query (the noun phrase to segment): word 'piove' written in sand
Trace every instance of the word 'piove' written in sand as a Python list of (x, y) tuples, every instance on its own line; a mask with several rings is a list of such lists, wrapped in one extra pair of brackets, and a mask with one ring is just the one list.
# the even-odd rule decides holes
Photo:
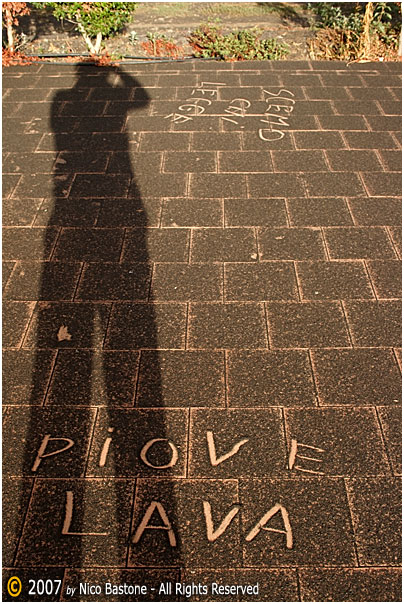
[[(178, 107), (176, 112), (168, 114), (164, 118), (169, 119), (174, 123), (181, 124), (192, 120), (196, 117), (204, 115), (218, 116), (223, 123), (233, 125), (236, 131), (244, 128), (243, 122), (248, 118), (254, 118), (257, 122), (256, 132), (261, 140), (270, 142), (282, 139), (289, 124), (288, 119), (293, 111), (295, 106), (294, 94), (286, 88), (273, 92), (261, 87), (265, 108), (259, 112), (255, 108), (257, 101), (250, 100), (242, 96), (232, 99), (222, 113), (215, 113), (215, 104), (220, 94), (220, 89), (227, 84), (216, 82), (203, 82), (194, 89), (189, 97)], [(248, 91), (247, 87), (240, 91)]]
[[(243, 537), (247, 543), (251, 542), (263, 531), (267, 533), (279, 533), (284, 536), (284, 545), (286, 549), (293, 549), (293, 531), (288, 509), (280, 502), (272, 501), (263, 515), (256, 518), (254, 523)], [(132, 543), (135, 547), (140, 541), (145, 531), (161, 531), (166, 535), (169, 545), (173, 548), (177, 547), (178, 541), (176, 530), (170, 515), (170, 511), (166, 509), (163, 502), (153, 497), (147, 507), (140, 521), (134, 528)], [(141, 462), (146, 466), (155, 470), (165, 470), (173, 467), (178, 463), (179, 451), (175, 443), (166, 438), (153, 438), (144, 443), (139, 454)], [(217, 511), (212, 511), (212, 504), (207, 499), (203, 499), (201, 509), (204, 521), (206, 540), (210, 543), (217, 541), (225, 533), (239, 513), (242, 505), (234, 504), (219, 520)], [(287, 469), (323, 475), (323, 472), (306, 466), (323, 462), (321, 455), (326, 450), (308, 444), (300, 443), (295, 439), (291, 439), (287, 463)], [(40, 446), (36, 452), (31, 471), (35, 474), (45, 460), (66, 454), (75, 444), (74, 439), (46, 434), (42, 439)], [(217, 467), (237, 455), (242, 455), (243, 448), (250, 439), (243, 438), (234, 443), (232, 447), (219, 456), (213, 431), (206, 431), (206, 440), (208, 455), (211, 467)], [(74, 516), (74, 490), (66, 490), (64, 496), (65, 505), (61, 515), (60, 533), (66, 536), (95, 535), (108, 535), (108, 532), (78, 532), (71, 529)], [(104, 467), (108, 458), (112, 439), (111, 435), (113, 428), (109, 428), (108, 434), (103, 443), (97, 461), (99, 467)], [(162, 444), (168, 445), (169, 457), (159, 464), (152, 460), (152, 450)], [(276, 527), (270, 525), (271, 519), (276, 517)]]

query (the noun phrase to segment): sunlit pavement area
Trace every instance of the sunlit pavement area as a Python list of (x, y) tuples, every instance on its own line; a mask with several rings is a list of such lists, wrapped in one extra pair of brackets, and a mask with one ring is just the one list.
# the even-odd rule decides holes
[(194, 61), (111, 67), (39, 64), (6, 68), (3, 75), (3, 269), (4, 287), (3, 566), (3, 599), (12, 601), (401, 601), (400, 371), (401, 63), (239, 62)]

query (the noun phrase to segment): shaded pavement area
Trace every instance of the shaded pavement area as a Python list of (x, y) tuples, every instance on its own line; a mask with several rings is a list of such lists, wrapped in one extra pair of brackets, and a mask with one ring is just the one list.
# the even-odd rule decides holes
[[(3, 75), (3, 185), (4, 369), (3, 599), (17, 601), (249, 601), (400, 601), (400, 386), (401, 64), (352, 64), (307, 62), (196, 62), (111, 66), (39, 65), (8, 68)], [(22, 592), (14, 598), (6, 593), (10, 576), (22, 580)], [(19, 591), (15, 579), (7, 589)]]

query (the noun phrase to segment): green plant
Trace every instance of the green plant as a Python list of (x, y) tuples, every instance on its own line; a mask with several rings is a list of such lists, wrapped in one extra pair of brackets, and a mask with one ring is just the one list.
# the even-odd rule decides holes
[[(49, 10), (57, 20), (66, 20), (75, 24), (76, 28), (82, 35), (90, 52), (94, 54), (98, 54), (101, 48), (102, 38), (111, 36), (123, 27), (126, 23), (130, 22), (136, 3), (130, 2), (42, 2), (38, 3), (33, 3), (35, 7)], [(95, 43), (92, 41), (95, 37)]]
[(307, 4), (316, 14), (318, 18), (316, 25), (318, 31), (315, 38), (309, 41), (311, 59), (312, 58), (345, 60), (349, 61), (375, 59), (382, 57), (388, 59), (397, 56), (398, 39), (401, 30), (400, 3), (384, 2), (375, 3), (371, 2), (363, 3), (333, 3), (320, 2)]
[(137, 43), (138, 39), (138, 35), (136, 31), (132, 30), (128, 35), (129, 41), (131, 45), (135, 45)]
[(401, 28), (400, 2), (364, 2), (337, 3), (331, 2), (317, 2), (306, 5), (319, 17), (315, 27), (322, 28), (331, 28), (339, 30), (349, 30), (359, 34), (363, 31), (365, 12), (370, 9), (372, 13), (370, 28), (373, 32), (384, 35), (390, 30), (399, 31)]
[(397, 46), (399, 34), (401, 30), (401, 26), (400, 3), (380, 2), (375, 4), (373, 16), (372, 27), (373, 32), (376, 33), (383, 42), (388, 45), (393, 45)]
[(152, 52), (149, 54), (152, 54), (156, 56), (157, 46), (157, 40), (161, 37), (164, 41), (165, 37), (164, 35), (160, 36), (156, 33), (152, 32), (147, 32), (146, 36), (152, 47)]
[(308, 7), (317, 15), (318, 19), (316, 26), (319, 28), (330, 28), (340, 30), (349, 30), (359, 34), (362, 27), (362, 18), (360, 14), (361, 8), (359, 3), (350, 3), (349, 9), (345, 8), (344, 3), (320, 2), (308, 3)]
[(189, 44), (193, 47), (195, 56), (198, 57), (208, 58), (212, 57), (224, 60), (266, 60), (264, 59), (275, 60), (280, 59), (288, 53), (288, 49), (285, 44), (279, 42), (271, 38), (265, 39), (261, 39), (262, 31), (256, 29), (248, 30), (240, 30), (227, 34), (223, 34), (219, 28), (212, 25), (208, 24), (201, 26), (189, 34), (188, 39)]

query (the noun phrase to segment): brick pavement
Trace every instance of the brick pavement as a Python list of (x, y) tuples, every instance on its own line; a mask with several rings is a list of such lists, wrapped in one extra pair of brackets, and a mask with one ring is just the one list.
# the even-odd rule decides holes
[[(296, 62), (198, 62), (105, 68), (46, 65), (7, 68), (3, 75), (4, 315), (4, 581), (16, 574), (24, 583), (20, 598), (77, 601), (187, 600), (183, 593), (163, 593), (166, 583), (207, 584), (208, 594), (194, 592), (190, 599), (204, 601), (396, 601), (400, 599), (400, 307), (401, 65)], [(104, 583), (147, 585), (148, 595), (78, 595), (79, 582), (104, 588)], [(62, 580), (60, 595), (26, 596), (30, 579)], [(259, 595), (215, 595), (210, 584), (259, 584)]]

